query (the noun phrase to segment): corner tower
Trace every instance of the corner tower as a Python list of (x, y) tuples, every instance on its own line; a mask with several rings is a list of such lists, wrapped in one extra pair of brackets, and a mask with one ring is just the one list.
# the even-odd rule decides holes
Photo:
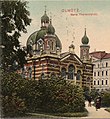
[(80, 58), (83, 62), (87, 62), (90, 61), (89, 56), (89, 52), (90, 46), (88, 45), (89, 41), (89, 39), (86, 34), (86, 29), (85, 27), (85, 32), (83, 37), (82, 38), (82, 44), (80, 46)]

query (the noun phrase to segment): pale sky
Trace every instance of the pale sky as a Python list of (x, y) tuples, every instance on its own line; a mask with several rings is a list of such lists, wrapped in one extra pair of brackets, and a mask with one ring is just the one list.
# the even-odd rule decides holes
[[(30, 16), (32, 20), (31, 24), (27, 29), (28, 33), (26, 34), (22, 34), (22, 36), (20, 39), (21, 44), (26, 45), (26, 42), (29, 36), (35, 31), (39, 30), (41, 25), (41, 21), (40, 20), (43, 15), (44, 15), (45, 7), (44, 8), (45, 4), (47, 6), (46, 10), (49, 17), (52, 16), (52, 25), (54, 26), (55, 30), (55, 32), (61, 41), (62, 45), (62, 52), (64, 52), (68, 51), (69, 47), (73, 40), (73, 33), (75, 37), (74, 43), (75, 47), (75, 51), (78, 56), (80, 53), (81, 38), (84, 36), (84, 30), (86, 25), (87, 33), (87, 35), (89, 39), (90, 51), (91, 52), (95, 51), (93, 50), (99, 51), (99, 50), (108, 52), (109, 54), (110, 52), (110, 0), (54, 0), (56, 1), (48, 0), (40, 1), (36, 0), (30, 1), (32, 0), (27, 0), (29, 1), (28, 6), (29, 6), (28, 10), (30, 11)], [(69, 9), (70, 11), (70, 12), (68, 11)]]

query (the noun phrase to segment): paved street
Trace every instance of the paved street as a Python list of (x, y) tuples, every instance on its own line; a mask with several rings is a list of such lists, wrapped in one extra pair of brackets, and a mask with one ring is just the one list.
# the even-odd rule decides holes
[(106, 119), (104, 118), (109, 119), (110, 119), (110, 113), (104, 110), (104, 108), (102, 108), (97, 111), (96, 110), (94, 106), (90, 107), (88, 107), (88, 102), (86, 102), (86, 108), (89, 112), (89, 113), (88, 117), (81, 117), (84, 118), (101, 118)]

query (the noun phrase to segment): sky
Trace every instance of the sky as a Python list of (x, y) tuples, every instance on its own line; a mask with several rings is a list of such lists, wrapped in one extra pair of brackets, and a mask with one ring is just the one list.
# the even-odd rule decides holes
[(81, 40), (84, 35), (85, 29), (86, 27), (87, 35), (88, 39), (89, 37), (90, 52), (97, 51), (105, 51), (109, 53), (110, 53), (110, 5), (110, 0), (52, 0), (40, 0), (42, 1), (36, 0), (28, 0), (29, 3), (27, 5), (30, 12), (30, 17), (32, 20), (31, 25), (27, 27), (27, 32), (26, 34), (22, 34), (22, 36), (20, 39), (20, 41), (22, 45), (26, 45), (26, 42), (28, 38), (34, 31), (38, 31), (40, 29), (41, 23), (41, 18), (44, 14), (45, 8), (46, 5), (46, 12), (49, 17), (51, 16), (52, 20), (52, 25), (54, 26), (55, 30), (55, 32), (61, 41), (62, 45), (62, 52), (70, 51), (69, 50), (69, 46), (71, 45), (72, 41), (75, 46), (75, 52), (78, 56), (80, 54), (80, 50)]

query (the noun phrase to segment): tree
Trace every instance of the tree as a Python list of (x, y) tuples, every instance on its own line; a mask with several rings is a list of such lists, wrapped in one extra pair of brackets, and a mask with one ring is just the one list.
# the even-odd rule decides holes
[(104, 91), (101, 96), (102, 100), (102, 106), (105, 107), (110, 107), (110, 92), (108, 91)]
[(60, 78), (52, 78), (52, 77), (49, 79), (45, 79), (41, 80), (43, 79), (37, 81), (38, 83), (38, 87), (36, 88), (37, 90), (35, 96), (37, 93), (37, 98), (35, 99), (36, 101), (34, 102), (38, 102), (37, 106), (35, 107), (39, 108), (37, 109), (43, 112), (50, 112), (48, 113), (53, 112), (55, 113), (60, 112), (83, 112), (84, 110), (85, 102), (83, 94), (83, 90), (78, 86), (71, 84), (71, 82), (66, 80), (64, 80)]
[(12, 1), (5, 1), (5, 0), (0, 3), (2, 3), (1, 6), (1, 27), (2, 41), (2, 45), (5, 46), (2, 53), (2, 63), (3, 67), (5, 70), (9, 68), (13, 68), (15, 62), (17, 62), (20, 67), (23, 67), (23, 65), (26, 61), (25, 58), (26, 54), (24, 50), (22, 49), (20, 45), (19, 38), (21, 36), (21, 32), (25, 33), (27, 32), (26, 27), (31, 24), (31, 19), (29, 18), (30, 14), (28, 10), (27, 9), (27, 2), (25, 1), (16, 0)]
[(25, 101), (26, 91), (27, 93), (26, 87), (28, 80), (21, 79), (23, 78), (18, 74), (14, 72), (9, 73), (3, 72), (2, 75), (1, 86), (2, 104), (1, 102), (2, 106), (2, 117), (13, 117), (25, 115), (26, 111), (26, 105)]

